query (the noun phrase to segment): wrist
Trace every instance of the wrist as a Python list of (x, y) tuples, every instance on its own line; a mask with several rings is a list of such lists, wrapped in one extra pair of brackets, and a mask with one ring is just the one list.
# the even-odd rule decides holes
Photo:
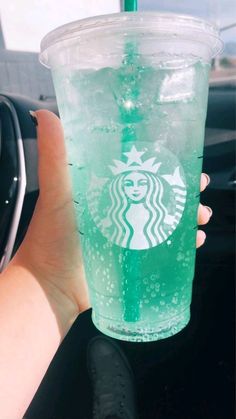
[[(13, 260), (6, 269), (3, 274), (5, 276), (8, 283), (11, 281), (16, 295), (22, 298), (22, 302), (28, 310), (30, 310), (29, 302), (31, 302), (33, 307), (38, 307), (45, 316), (45, 322), (47, 322), (47, 316), (52, 316), (55, 320), (55, 329), (58, 328), (59, 341), (62, 341), (72, 325), (79, 313), (78, 306), (75, 301), (71, 299), (49, 278), (45, 275), (38, 274), (29, 267), (24, 265), (17, 260)], [(26, 314), (29, 319), (30, 317), (30, 311)]]

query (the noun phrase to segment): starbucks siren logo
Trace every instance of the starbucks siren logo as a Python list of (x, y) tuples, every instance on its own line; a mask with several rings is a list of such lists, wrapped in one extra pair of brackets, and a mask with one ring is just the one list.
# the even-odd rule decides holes
[(180, 165), (175, 166), (171, 165), (177, 162), (176, 157), (166, 149), (162, 148), (167, 155), (169, 165), (174, 168), (171, 174), (166, 174), (163, 168), (165, 158), (160, 162), (155, 162), (156, 157), (144, 159), (143, 155), (147, 152), (147, 147), (139, 152), (133, 144), (129, 152), (123, 152), (123, 160), (113, 160), (114, 165), (109, 165), (110, 177), (103, 178), (92, 175), (87, 197), (89, 209), (95, 223), (105, 237), (112, 242), (124, 248), (140, 250), (157, 246), (166, 240), (173, 233), (180, 221), (184, 210), (186, 199), (186, 189), (183, 171)]

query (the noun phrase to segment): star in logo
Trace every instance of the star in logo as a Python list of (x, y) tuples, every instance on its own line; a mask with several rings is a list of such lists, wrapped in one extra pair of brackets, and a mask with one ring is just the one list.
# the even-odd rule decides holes
[(141, 157), (146, 151), (147, 150), (142, 151), (138, 151), (135, 146), (132, 146), (131, 150), (129, 152), (125, 152), (123, 153), (128, 159), (129, 160), (125, 163), (124, 161), (120, 160), (113, 159), (115, 166), (109, 166), (109, 167), (113, 174), (115, 174), (115, 175), (129, 171), (147, 171), (152, 173), (156, 173), (158, 170), (161, 164), (160, 162), (156, 163), (155, 164), (156, 157), (152, 157), (144, 161), (142, 161)]
[(126, 152), (122, 153), (128, 157), (128, 161), (127, 164), (130, 165), (134, 163), (140, 164), (141, 166), (142, 162), (141, 157), (145, 152), (146, 151), (137, 151), (136, 146), (135, 148), (134, 144), (129, 152)]

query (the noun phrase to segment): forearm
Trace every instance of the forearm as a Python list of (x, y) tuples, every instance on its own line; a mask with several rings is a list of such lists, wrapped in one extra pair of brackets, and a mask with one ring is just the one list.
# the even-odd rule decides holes
[(0, 277), (0, 419), (18, 419), (22, 417), (33, 397), (60, 343), (62, 336), (61, 326), (51, 304), (50, 304), (44, 291), (38, 282), (30, 272), (22, 267), (13, 265), (5, 272)]

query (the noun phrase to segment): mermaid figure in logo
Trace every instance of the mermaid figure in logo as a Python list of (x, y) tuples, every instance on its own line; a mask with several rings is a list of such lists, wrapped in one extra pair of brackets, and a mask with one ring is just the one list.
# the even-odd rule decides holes
[(107, 216), (102, 222), (102, 229), (107, 238), (108, 234), (111, 241), (122, 247), (133, 249), (146, 249), (157, 245), (163, 242), (174, 227), (175, 217), (169, 215), (163, 201), (164, 190), (163, 185), (163, 181), (156, 173), (162, 163), (155, 163), (155, 157), (142, 161), (141, 156), (144, 152), (138, 152), (134, 145), (130, 152), (123, 153), (128, 157), (127, 163), (117, 160), (113, 160), (116, 166), (109, 166), (115, 176), (110, 184), (109, 191), (111, 203)]
[[(109, 186), (109, 190), (110, 204), (106, 216), (102, 220), (97, 209), (97, 196), (102, 193), (103, 184), (108, 182), (108, 178), (101, 179), (95, 177), (91, 184), (88, 196), (90, 210), (94, 220), (104, 235), (111, 241), (122, 247), (126, 248), (139, 250), (154, 247), (166, 240), (169, 235), (174, 231), (179, 222), (183, 212), (186, 199), (186, 188), (180, 176), (179, 167), (176, 168), (173, 175), (166, 175), (156, 176), (161, 163), (155, 163), (156, 158), (153, 157), (143, 161), (141, 157), (146, 151), (138, 151), (135, 146), (132, 146), (131, 151), (122, 153), (128, 157), (127, 163), (121, 160), (113, 160), (115, 166), (109, 166), (114, 176)], [(175, 202), (173, 210), (173, 214), (169, 214), (163, 199), (164, 194), (163, 179), (169, 184), (168, 188), (172, 188), (175, 195)]]
[(126, 173), (122, 173), (115, 178), (111, 183), (109, 190), (112, 204), (108, 213), (108, 219), (110, 218), (114, 229), (110, 240), (123, 247), (133, 249), (143, 249), (153, 247), (165, 240), (167, 236), (163, 229), (163, 221), (168, 213), (162, 201), (163, 193), (163, 186), (161, 181), (151, 173), (144, 171), (129, 171)]

